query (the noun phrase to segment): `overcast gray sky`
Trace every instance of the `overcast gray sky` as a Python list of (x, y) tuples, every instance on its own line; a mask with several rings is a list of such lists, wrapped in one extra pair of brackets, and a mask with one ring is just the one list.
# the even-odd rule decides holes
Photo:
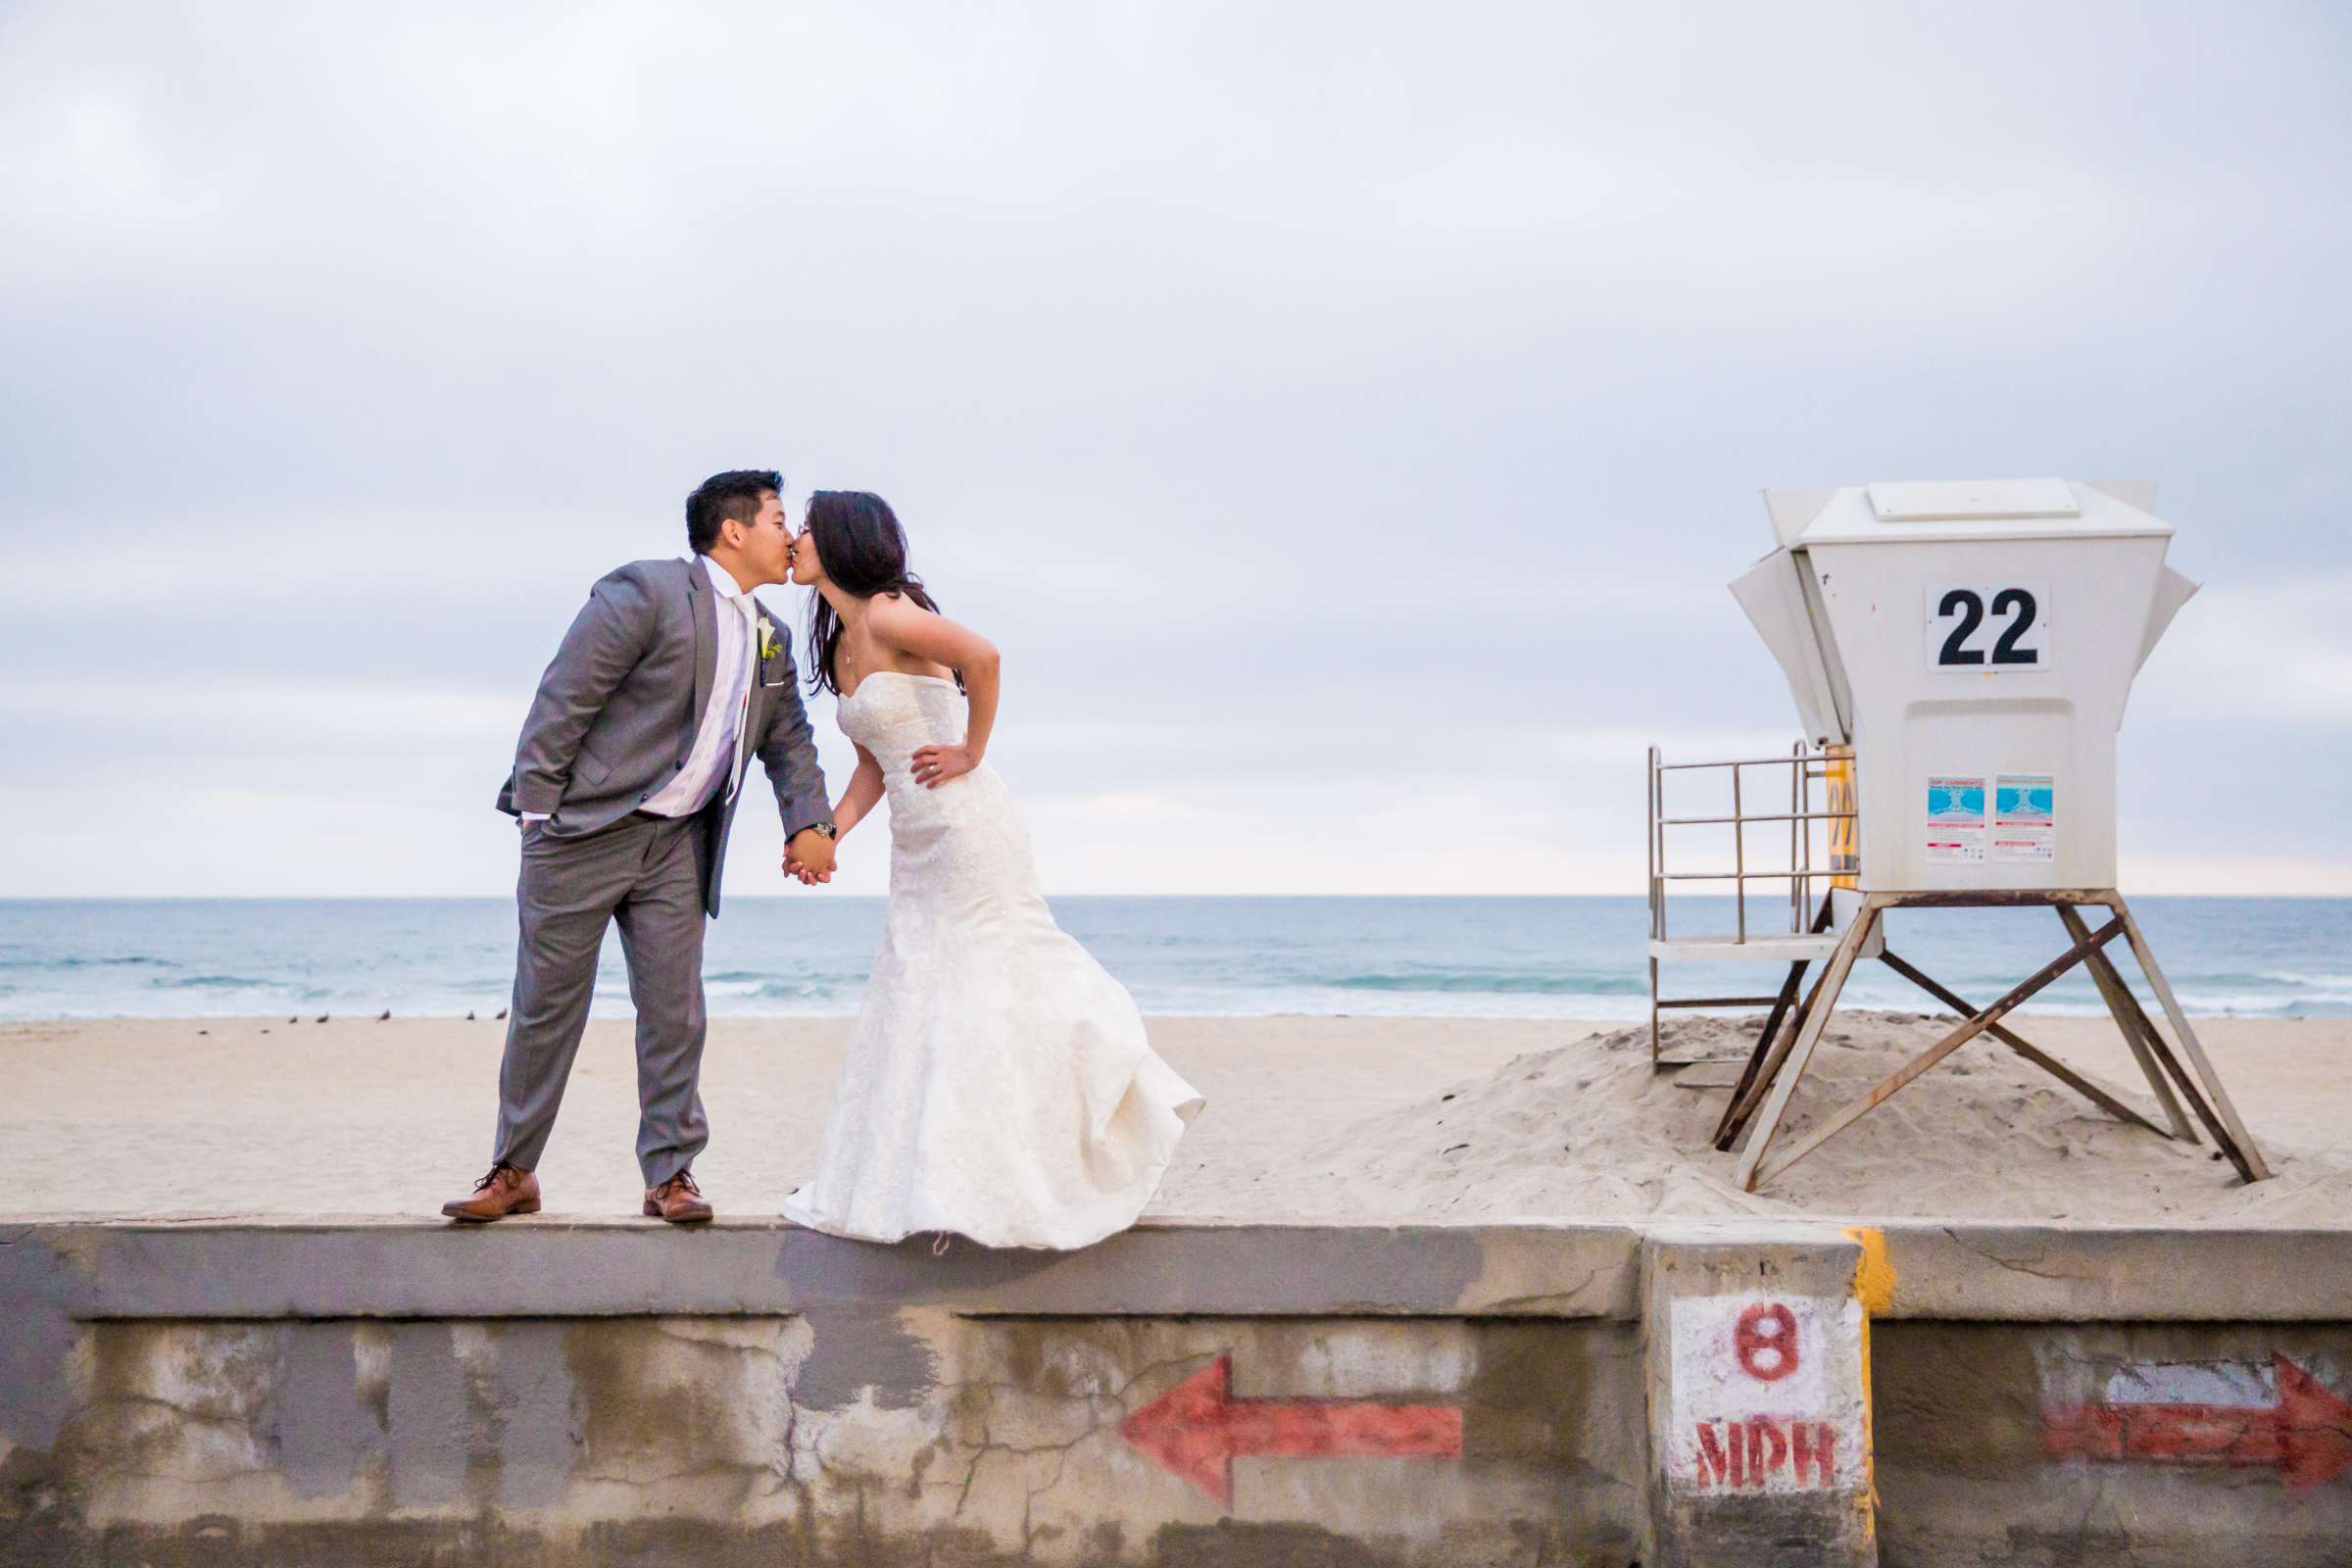
[[(622, 560), (679, 552), (681, 495), (713, 468), (779, 466), (793, 488), (871, 487), (895, 502), (942, 602), (1006, 650), (999, 764), (1024, 802), (1049, 891), (1640, 891), (1642, 745), (1696, 756), (1790, 738), (1786, 688), (1722, 585), (1770, 544), (1759, 487), (2031, 474), (2160, 479), (2176, 565), (2207, 585), (2142, 672), (2121, 744), (2127, 889), (2340, 892), (2352, 867), (2352, 28), (2327, 5), (1851, 7), (679, 5), (111, 6), (9, 0), (0, 29), (0, 894), (495, 894), (513, 886), (514, 829), (489, 808), (534, 678), (590, 581)], [(746, 813), (729, 889), (775, 892), (773, 813)], [(880, 891), (884, 846), (852, 838), (842, 888)], [(837, 785), (848, 750), (817, 704)]]

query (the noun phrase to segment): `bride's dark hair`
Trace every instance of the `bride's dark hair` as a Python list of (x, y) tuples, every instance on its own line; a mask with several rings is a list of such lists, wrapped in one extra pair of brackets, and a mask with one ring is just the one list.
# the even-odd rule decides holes
[[(818, 491), (811, 494), (806, 510), (806, 538), (813, 544), (826, 576), (844, 591), (858, 598), (900, 593), (935, 614), (940, 609), (918, 577), (908, 571), (906, 533), (889, 505), (877, 495), (865, 492)], [(820, 593), (813, 595), (808, 636), (809, 663), (808, 678), (811, 693), (820, 688), (841, 694), (834, 664), (843, 627), (829, 601)], [(959, 691), (963, 685), (959, 670), (955, 674)]]

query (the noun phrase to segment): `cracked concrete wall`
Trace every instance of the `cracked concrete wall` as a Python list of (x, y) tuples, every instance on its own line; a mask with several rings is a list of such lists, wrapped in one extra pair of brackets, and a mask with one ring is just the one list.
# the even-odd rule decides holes
[[(374, 1561), (384, 1555), (507, 1564), (640, 1561), (873, 1564), (938, 1560), (974, 1564), (1293, 1563), (1433, 1565), (1624, 1564), (1635, 1555), (1644, 1451), (1639, 1346), (1628, 1325), (1563, 1320), (969, 1318), (927, 1306), (842, 1316), (297, 1322), (103, 1322), (87, 1326), (69, 1358), (70, 1409), (43, 1463), (26, 1452), (0, 1510), (0, 1561)], [(1128, 1417), (1221, 1364), (1235, 1401), (1458, 1408), (1458, 1453), (1379, 1452), (1379, 1433), (1336, 1452), (1237, 1453), (1223, 1499), (1121, 1434)], [(1286, 1441), (1334, 1444), (1323, 1417), (1310, 1413)]]
[[(762, 1222), (723, 1222), (692, 1236), (637, 1222), (533, 1222), (484, 1235), (416, 1222), (208, 1221), (0, 1224), (0, 1565), (499, 1564), (1051, 1565), (1622, 1568), (1639, 1554), (1648, 1474), (1639, 1254), (1654, 1242), (1760, 1242), (1746, 1227), (1516, 1225), (1403, 1228), (1147, 1225), (1087, 1252), (1043, 1257), (866, 1248)], [(2352, 1231), (2197, 1233), (1914, 1225), (1885, 1228), (1884, 1290), (1870, 1304), (1881, 1562), (2056, 1566), (2352, 1563)]]
[[(1902, 1322), (1874, 1331), (1875, 1425), (1882, 1558), (1887, 1568), (1977, 1561), (2026, 1568), (2209, 1568), (2217, 1562), (2259, 1563), (2265, 1568), (2344, 1568), (2352, 1553), (2352, 1411), (2330, 1401), (2352, 1365), (2352, 1324), (2010, 1325)], [(2294, 1423), (2282, 1425), (2277, 1366), (2281, 1358), (2310, 1374)]]

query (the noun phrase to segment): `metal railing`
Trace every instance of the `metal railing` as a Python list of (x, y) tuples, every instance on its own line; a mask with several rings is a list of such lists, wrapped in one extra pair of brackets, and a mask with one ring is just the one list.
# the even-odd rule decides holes
[[(1814, 864), (1812, 822), (1854, 822), (1857, 812), (1850, 808), (1815, 809), (1813, 784), (1830, 779), (1827, 764), (1836, 760), (1851, 767), (1850, 755), (1837, 756), (1800, 740), (1787, 756), (1666, 764), (1657, 746), (1647, 748), (1646, 768), (1650, 934), (1656, 940), (1668, 937), (1667, 891), (1670, 883), (1731, 883), (1734, 889), (1737, 942), (1747, 941), (1747, 884), (1751, 881), (1787, 881), (1789, 934), (1804, 934), (1817, 900), (1811, 895), (1814, 881), (1855, 875), (1852, 863)], [(1666, 816), (1663, 776), (1668, 772), (1730, 769), (1732, 809), (1729, 815)], [(1727, 825), (1733, 830), (1733, 867), (1728, 870), (1670, 870), (1667, 829)], [(1788, 810), (1747, 812), (1742, 770), (1752, 767), (1788, 768)], [(1787, 868), (1755, 870), (1747, 862), (1748, 825), (1787, 821), (1790, 835)]]
[[(1837, 781), (1853, 782), (1851, 752), (1830, 752), (1799, 741), (1785, 757), (1734, 759), (1720, 761), (1665, 763), (1656, 745), (1648, 748), (1646, 768), (1650, 934), (1655, 943), (1668, 939), (1668, 888), (1673, 883), (1731, 883), (1736, 914), (1735, 947), (1748, 943), (1747, 886), (1750, 881), (1786, 880), (1788, 888), (1788, 936), (1818, 935), (1832, 924), (1831, 900), (1814, 896), (1814, 882), (1856, 877), (1859, 869), (1856, 797)], [(1653, 946), (1649, 957), (1649, 1044), (1653, 1067), (1685, 1064), (1664, 1058), (1659, 1014), (1667, 1009), (1769, 1006), (1767, 1029), (1792, 997), (1804, 964), (1794, 957), (1780, 995), (1661, 998), (1659, 949)], [(1672, 771), (1730, 770), (1731, 814), (1668, 816), (1665, 809), (1665, 775)], [(1668, 867), (1668, 829), (1729, 826), (1734, 836), (1731, 869), (1678, 870)], [(1748, 811), (1743, 770), (1752, 767), (1788, 768), (1788, 810)], [(1774, 822), (1788, 824), (1788, 866), (1763, 870), (1749, 865), (1748, 825)], [(1818, 867), (1814, 862), (1814, 822), (1830, 822), (1827, 863)], [(1829, 783), (1828, 804), (1816, 809), (1814, 784)], [(1761, 948), (1743, 956), (1782, 956)]]

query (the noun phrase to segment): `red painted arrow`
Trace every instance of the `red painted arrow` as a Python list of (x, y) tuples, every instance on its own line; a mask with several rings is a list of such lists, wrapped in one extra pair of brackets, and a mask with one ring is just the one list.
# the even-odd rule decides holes
[(2278, 1401), (2266, 1407), (2180, 1403), (2126, 1403), (2058, 1408), (2045, 1412), (2044, 1451), (2052, 1455), (2167, 1464), (2276, 1468), (2289, 1487), (2309, 1487), (2326, 1483), (2352, 1469), (2352, 1404), (2283, 1355), (2273, 1357)]
[(1318, 1457), (1348, 1455), (1406, 1455), (1460, 1457), (1464, 1418), (1459, 1407), (1394, 1405), (1365, 1400), (1238, 1399), (1229, 1396), (1231, 1358), (1229, 1352), (1125, 1419), (1119, 1433), (1133, 1446), (1223, 1505), (1231, 1500), (1231, 1460), (1247, 1456)]

